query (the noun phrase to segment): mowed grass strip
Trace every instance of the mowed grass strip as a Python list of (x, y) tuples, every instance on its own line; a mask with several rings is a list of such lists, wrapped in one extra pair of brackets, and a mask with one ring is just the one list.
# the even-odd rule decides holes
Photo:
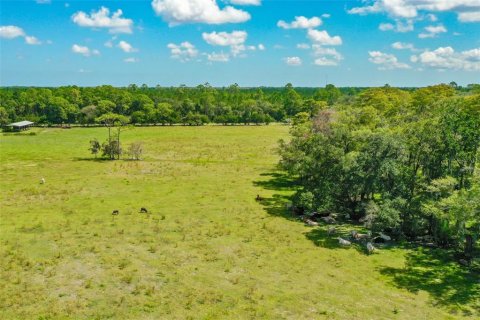
[[(0, 136), (0, 210), (0, 319), (354, 319), (451, 319), (478, 315), (478, 302), (472, 294), (478, 292), (478, 279), (469, 278), (468, 298), (455, 300), (456, 294), (461, 296), (464, 281), (455, 277), (461, 274), (455, 264), (443, 264), (451, 278), (442, 278), (441, 274), (422, 273), (418, 266), (410, 267), (411, 257), (422, 252), (393, 247), (370, 256), (355, 248), (343, 249), (325, 235), (325, 227), (309, 228), (286, 214), (282, 202), (290, 192), (285, 184), (272, 182), (278, 157), (275, 152), (279, 138), (288, 138), (288, 126), (273, 125), (267, 126), (223, 127), (219, 126), (134, 128), (121, 133), (123, 145), (142, 140), (145, 152), (143, 161), (100, 161), (88, 153), (88, 141), (94, 138), (105, 141), (107, 129), (34, 129), (37, 135)], [(430, 279), (433, 287), (443, 288), (444, 300), (427, 286), (414, 285)], [(265, 204), (254, 201), (257, 193), (268, 199)], [(149, 214), (139, 213), (141, 207), (148, 208)], [(404, 284), (401, 280), (403, 274), (410, 276)], [(119, 216), (112, 216), (112, 210), (119, 210)], [(46, 184), (38, 183), (43, 176)]]

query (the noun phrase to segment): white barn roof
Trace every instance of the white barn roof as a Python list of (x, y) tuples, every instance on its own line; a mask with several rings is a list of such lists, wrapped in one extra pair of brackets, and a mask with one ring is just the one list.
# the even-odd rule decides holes
[(12, 123), (7, 126), (17, 127), (21, 127), (30, 125), (34, 124), (34, 122), (28, 121), (19, 121), (21, 122)]

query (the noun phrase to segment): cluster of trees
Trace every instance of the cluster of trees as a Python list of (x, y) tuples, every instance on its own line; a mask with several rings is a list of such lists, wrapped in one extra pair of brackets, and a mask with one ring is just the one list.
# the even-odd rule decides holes
[[(290, 83), (282, 88), (240, 88), (237, 84), (222, 88), (214, 88), (207, 83), (196, 87), (153, 87), (131, 85), (125, 88), (116, 88), (111, 86), (85, 87), (70, 86), (55, 88), (34, 88), (16, 87), (0, 88), (0, 125), (25, 119), (41, 124), (95, 124), (101, 116), (111, 113), (127, 117), (131, 123), (146, 124), (172, 124), (199, 125), (210, 122), (224, 124), (256, 124), (285, 121), (300, 112), (314, 114), (327, 106), (338, 102), (349, 103), (365, 88), (337, 88), (331, 84), (323, 88), (294, 88)], [(480, 90), (479, 86), (472, 85), (466, 88), (455, 87), (457, 91), (465, 91)]]
[(295, 205), (309, 211), (341, 212), (353, 219), (364, 221), (371, 230), (386, 232), (398, 238), (409, 239), (428, 238), (439, 246), (455, 248), (470, 260), (474, 254), (474, 245), (480, 237), (480, 179), (478, 159), (480, 152), (480, 94), (473, 91), (460, 93), (453, 85), (439, 85), (411, 91), (388, 87), (374, 88), (363, 91), (348, 103), (336, 103), (319, 111), (313, 117), (307, 113), (299, 113), (294, 117), (290, 142), (280, 141), (281, 166), (296, 179), (300, 187), (294, 198)]
[(143, 147), (141, 142), (134, 142), (130, 144), (126, 152), (124, 152), (121, 142), (121, 135), (122, 131), (129, 127), (127, 125), (129, 119), (127, 117), (120, 115), (111, 113), (107, 113), (97, 118), (98, 122), (106, 126), (108, 130), (108, 139), (102, 144), (96, 139), (91, 140), (89, 149), (95, 157), (101, 152), (102, 157), (111, 160), (119, 160), (122, 155), (127, 154), (131, 160), (140, 160), (143, 153)]

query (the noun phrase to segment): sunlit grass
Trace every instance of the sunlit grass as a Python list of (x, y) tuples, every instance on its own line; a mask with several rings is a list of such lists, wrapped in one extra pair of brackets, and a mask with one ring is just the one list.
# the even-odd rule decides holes
[[(96, 137), (101, 141), (106, 138), (106, 129), (37, 129), (36, 135), (0, 136), (1, 208), (0, 237), (0, 319), (106, 319), (323, 319), (444, 319), (478, 315), (478, 278), (470, 277), (449, 263), (448, 274), (448, 290), (441, 290), (441, 263), (428, 265), (425, 251), (419, 259), (416, 251), (393, 247), (368, 257), (362, 250), (337, 248), (335, 240), (327, 237), (324, 226), (310, 229), (287, 215), (282, 202), (290, 192), (285, 181), (270, 182), (278, 159), (274, 152), (278, 139), (287, 137), (288, 128), (280, 125), (260, 127), (208, 127), (136, 128), (123, 133), (123, 142), (142, 141), (146, 151), (143, 161), (95, 161), (88, 151), (88, 141)], [(253, 200), (258, 193), (272, 201), (262, 204)], [(431, 274), (432, 287), (416, 283)], [(465, 300), (440, 298), (437, 293), (455, 295)], [(461, 293), (466, 280), (472, 285), (464, 288), (471, 298), (467, 299)], [(151, 214), (139, 214), (140, 207), (147, 207)], [(121, 212), (117, 217), (110, 214), (115, 208)], [(347, 234), (349, 227), (345, 226), (339, 229)], [(41, 176), (47, 180), (45, 184), (39, 184)]]

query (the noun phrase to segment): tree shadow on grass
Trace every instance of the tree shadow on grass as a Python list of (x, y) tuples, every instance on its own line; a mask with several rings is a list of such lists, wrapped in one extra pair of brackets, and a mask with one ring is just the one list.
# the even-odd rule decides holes
[[(455, 312), (460, 312), (465, 316), (478, 316), (480, 312), (480, 275), (460, 266), (452, 257), (452, 253), (441, 249), (431, 249), (420, 247), (412, 249), (410, 245), (411, 252), (407, 253), (405, 267), (403, 268), (382, 267), (378, 269), (380, 273), (388, 277), (391, 284), (396, 287), (406, 289), (414, 293), (421, 291), (428, 292), (436, 305), (442, 306)], [(285, 205), (291, 201), (289, 194), (296, 190), (297, 186), (285, 173), (279, 172), (262, 173), (262, 177), (269, 177), (269, 180), (253, 181), (254, 185), (269, 190), (278, 191), (272, 197), (266, 198), (260, 202), (264, 207), (265, 211), (274, 216), (284, 217), (289, 220), (295, 220), (299, 219), (287, 209)], [(318, 246), (334, 250), (340, 250), (344, 248), (339, 246), (337, 236), (349, 240), (351, 229), (360, 227), (346, 222), (345, 224), (336, 225), (337, 231), (335, 235), (329, 235), (327, 231), (330, 225), (321, 224), (305, 233), (306, 238)], [(404, 246), (403, 244), (394, 244), (376, 245), (381, 251)], [(367, 254), (364, 243), (355, 243), (351, 246), (358, 251)]]
[(464, 316), (480, 315), (480, 275), (460, 266), (457, 262), (452, 259), (450, 252), (440, 249), (431, 249), (419, 247), (407, 254), (405, 268), (400, 268), (384, 267), (379, 270), (380, 273), (387, 276), (391, 279), (391, 283), (397, 287), (406, 289), (411, 292), (416, 293), (422, 290), (428, 292), (436, 304), (462, 312)]
[(294, 181), (288, 177), (287, 173), (279, 172), (269, 172), (261, 174), (262, 177), (268, 177), (271, 179), (265, 180), (254, 181), (253, 184), (266, 190), (274, 190), (282, 193), (273, 194), (272, 197), (261, 197), (264, 199), (258, 202), (263, 206), (265, 211), (271, 215), (282, 217), (289, 220), (294, 220), (297, 218), (287, 209), (286, 205), (291, 202), (291, 198), (290, 194), (294, 192), (296, 187)]

